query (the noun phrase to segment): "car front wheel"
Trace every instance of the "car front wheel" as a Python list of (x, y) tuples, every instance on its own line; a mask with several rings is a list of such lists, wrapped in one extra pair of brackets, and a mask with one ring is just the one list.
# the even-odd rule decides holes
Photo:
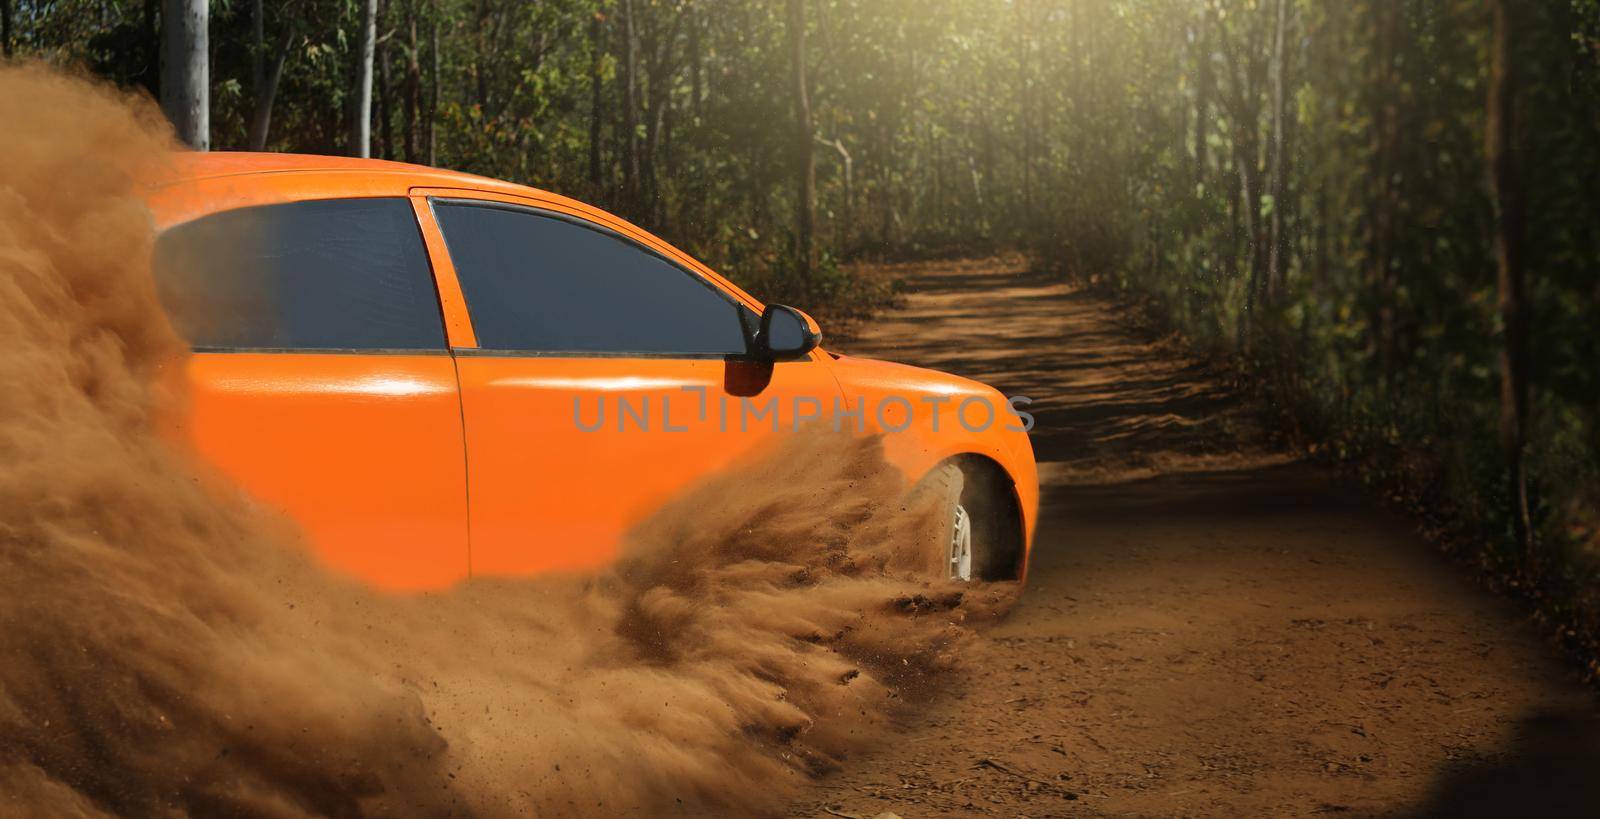
[(937, 505), (935, 524), (926, 548), (938, 567), (936, 571), (940, 578), (963, 582), (975, 580), (1003, 580), (1015, 578), (1020, 538), (1015, 511), (997, 470), (986, 470), (978, 466), (947, 463), (928, 473), (913, 491), (913, 497)]

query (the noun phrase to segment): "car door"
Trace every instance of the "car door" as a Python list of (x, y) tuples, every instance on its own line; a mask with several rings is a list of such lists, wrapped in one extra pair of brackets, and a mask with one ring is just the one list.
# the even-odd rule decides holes
[(820, 356), (764, 365), (747, 360), (747, 326), (756, 319), (752, 304), (689, 267), (687, 261), (619, 223), (603, 223), (556, 202), (447, 194), (428, 199), (471, 320), (477, 346), (455, 348), (467, 442), (473, 575), (520, 575), (597, 567), (614, 559), (624, 531), (670, 497), (802, 418), (832, 411), (839, 387)]
[(178, 434), (258, 501), (295, 519), (324, 565), (387, 589), (425, 589), (446, 586), (468, 575), (465, 454), (456, 377), (421, 231), (409, 198), (397, 197), (280, 202), (213, 212), (168, 228), (159, 238), (154, 266), (158, 288), (172, 318), (195, 349), (187, 364), (189, 403)]

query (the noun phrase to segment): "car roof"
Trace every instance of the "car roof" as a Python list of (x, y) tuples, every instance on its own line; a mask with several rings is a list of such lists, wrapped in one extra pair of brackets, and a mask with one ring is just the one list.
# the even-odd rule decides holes
[[(405, 195), (408, 190), (421, 188), (470, 190), (559, 203), (607, 221), (623, 221), (614, 216), (560, 194), (475, 174), (379, 159), (283, 153), (178, 151), (170, 154), (151, 180), (146, 199), (158, 212), (158, 225), (167, 226), (221, 209), (278, 201), (275, 192), (286, 189), (273, 180), (289, 182), (289, 188), (303, 188), (293, 177), (349, 177), (349, 182), (332, 183), (330, 189), (358, 190), (369, 196)], [(266, 192), (259, 198), (247, 192)]]
[(534, 192), (549, 196), (548, 192), (479, 175), (381, 159), (283, 153), (219, 151), (196, 152), (184, 151), (172, 154), (164, 182), (168, 184), (222, 177), (301, 172), (347, 172), (406, 176), (416, 180), (417, 186), (462, 187), (512, 193)]

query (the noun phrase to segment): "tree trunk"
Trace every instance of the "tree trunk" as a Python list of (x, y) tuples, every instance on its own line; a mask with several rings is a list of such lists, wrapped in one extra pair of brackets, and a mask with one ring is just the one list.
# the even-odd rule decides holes
[(1328, 183), (1324, 181), (1320, 186), (1316, 197), (1315, 238), (1315, 280), (1318, 288), (1326, 292), (1330, 285), (1331, 275), (1330, 224), (1333, 218), (1330, 213)]
[(280, 38), (272, 63), (267, 67), (262, 84), (257, 90), (251, 117), (248, 139), (249, 150), (256, 151), (265, 150), (270, 128), (271, 115), (276, 95), (292, 41), (291, 33), (286, 24), (285, 29)]
[(1035, 223), (1032, 202), (1033, 131), (1031, 122), (1030, 107), (1028, 48), (1023, 0), (1016, 0), (1014, 6), (1017, 28), (1017, 83), (1019, 124), (1022, 132), (1021, 161), (1022, 224), (1031, 226)]
[[(669, 185), (677, 176), (677, 160), (674, 141), (678, 112), (677, 107), (673, 105), (669, 94), (664, 101), (661, 120), (660, 139), (660, 164), (662, 168), (662, 176)], [(665, 224), (665, 196), (659, 198), (655, 207), (657, 224)], [(657, 189), (659, 190), (662, 183), (658, 180)], [(667, 81), (672, 83), (672, 77)]]
[(0, 53), (5, 57), (11, 57), (13, 53), (13, 0), (0, 0)]
[(1244, 250), (1249, 262), (1245, 309), (1237, 329), (1237, 339), (1241, 348), (1249, 347), (1256, 322), (1255, 312), (1264, 290), (1268, 260), (1265, 231), (1261, 215), (1264, 187), (1261, 159), (1261, 139), (1262, 89), (1266, 83), (1267, 61), (1260, 57), (1264, 44), (1258, 41), (1251, 30), (1244, 31), (1244, 42), (1227, 37), (1227, 28), (1219, 23), (1217, 32), (1226, 55), (1229, 70), (1227, 103), (1232, 124), (1233, 163), (1237, 178), (1239, 204), (1236, 218), (1242, 217), (1245, 243)]
[(676, 78), (675, 44), (682, 17), (674, 14), (672, 26), (662, 32), (660, 15), (650, 14), (643, 43), (647, 58), (645, 62), (645, 136), (641, 161), (643, 207), (641, 211), (649, 226), (658, 227), (664, 222), (664, 199), (660, 191), (660, 177), (670, 130), (671, 94)]
[(195, 150), (206, 151), (210, 146), (209, 108), (208, 0), (165, 0), (163, 11), (161, 90), (162, 109), (173, 125), (178, 138)]
[[(159, 0), (144, 0), (142, 22), (143, 47), (145, 64), (141, 69), (141, 82), (154, 98), (160, 99), (160, 86), (161, 40), (157, 22), (159, 15)], [(3, 0), (9, 4), (12, 0)]]
[(604, 186), (602, 141), (603, 115), (604, 15), (596, 10), (590, 21), (590, 45), (591, 51), (590, 74), (590, 115), (588, 129), (588, 173), (592, 192), (600, 194)]
[(487, 71), (482, 64), (488, 53), (488, 43), (484, 31), (489, 13), (488, 0), (479, 0), (474, 18), (473, 31), (473, 59), (471, 65), (471, 70), (475, 86), (476, 103), (486, 117), (489, 112)]
[(427, 165), (437, 166), (436, 120), (439, 98), (441, 61), (440, 56), (439, 14), (436, 0), (430, 0), (430, 84), (426, 115), (425, 134)]
[(415, 164), (421, 161), (421, 149), (419, 137), (419, 118), (421, 114), (422, 76), (420, 47), (416, 9), (416, 0), (408, 0), (406, 8), (407, 44), (405, 81), (404, 151), (406, 161)]
[(690, 60), (690, 100), (692, 116), (696, 122), (702, 117), (703, 92), (704, 56), (702, 52), (701, 35), (702, 22), (698, 6), (691, 4), (688, 9), (688, 45)]
[(1371, 148), (1373, 167), (1368, 173), (1368, 199), (1371, 203), (1368, 276), (1372, 291), (1374, 341), (1381, 387), (1386, 391), (1390, 388), (1398, 347), (1395, 299), (1398, 293), (1398, 282), (1393, 263), (1400, 196), (1393, 179), (1398, 164), (1399, 74), (1395, 64), (1399, 26), (1398, 11), (1393, 3), (1381, 2), (1372, 6), (1377, 37), (1374, 69), (1370, 83), (1377, 90)]
[(1286, 138), (1286, 80), (1285, 35), (1289, 0), (1277, 0), (1274, 39), (1272, 81), (1272, 115), (1268, 182), (1273, 203), (1268, 230), (1268, 259), (1264, 301), (1269, 308), (1277, 303), (1283, 286), (1285, 257), (1285, 230), (1284, 216), (1287, 203), (1287, 186), (1285, 162)]
[(1255, 328), (1256, 312), (1262, 287), (1264, 267), (1260, 250), (1261, 231), (1260, 222), (1260, 197), (1259, 169), (1256, 164), (1257, 144), (1255, 138), (1245, 139), (1236, 132), (1235, 138), (1240, 187), (1240, 208), (1244, 219), (1246, 250), (1250, 263), (1245, 315), (1240, 334), (1241, 341), (1247, 345)]
[(621, 0), (620, 12), (623, 18), (620, 33), (623, 39), (623, 93), (621, 103), (622, 110), (623, 188), (623, 202), (629, 216), (637, 218), (641, 200), (640, 190), (641, 180), (639, 122), (640, 98), (638, 78), (638, 38), (636, 14), (636, 0)]
[(1248, 116), (1236, 116), (1233, 140), (1235, 147), (1235, 164), (1238, 172), (1240, 211), (1244, 225), (1245, 251), (1249, 262), (1249, 276), (1246, 297), (1246, 310), (1241, 322), (1239, 339), (1248, 346), (1256, 321), (1256, 311), (1264, 284), (1266, 261), (1263, 251), (1263, 233), (1260, 216), (1262, 192), (1261, 171), (1258, 163), (1259, 149), (1259, 108), (1249, 104), (1240, 106)]
[[(375, 89), (375, 112), (379, 130), (379, 148), (377, 155), (383, 159), (390, 160), (395, 157), (392, 122), (393, 118), (393, 90), (389, 42), (386, 36), (383, 43), (375, 43), (375, 60), (376, 66)], [(380, 0), (380, 4), (377, 19), (382, 21), (386, 16), (387, 3)]]
[(1527, 571), (1531, 574), (1539, 573), (1528, 497), (1525, 463), (1525, 445), (1529, 387), (1528, 376), (1526, 281), (1523, 253), (1526, 214), (1516, 146), (1518, 77), (1514, 54), (1518, 32), (1519, 0), (1491, 0), (1494, 22), (1486, 136), (1489, 170), (1495, 205), (1494, 245), (1497, 266), (1498, 304), (1504, 335), (1501, 353), (1500, 440), (1505, 453), (1510, 485), (1514, 533)]
[(1208, 148), (1210, 116), (1210, 97), (1214, 82), (1211, 49), (1208, 36), (1212, 21), (1213, 12), (1208, 4), (1201, 14), (1196, 41), (1197, 66), (1196, 115), (1194, 146), (1195, 165), (1194, 172), (1194, 183), (1198, 192), (1207, 179)]
[(797, 209), (797, 226), (795, 256), (796, 267), (804, 295), (811, 296), (812, 245), (815, 227), (815, 154), (813, 144), (813, 128), (809, 92), (805, 33), (806, 19), (805, 0), (788, 0), (788, 36), (791, 53), (791, 66), (796, 120), (795, 143), (798, 150)]
[(1239, 179), (1240, 175), (1235, 162), (1225, 154), (1218, 159), (1222, 165), (1220, 177), (1225, 184), (1231, 185), (1231, 194), (1227, 197), (1228, 215), (1228, 229), (1222, 239), (1225, 250), (1222, 256), (1226, 279), (1231, 282), (1240, 276), (1240, 244), (1243, 233), (1242, 222), (1243, 183)]
[(250, 58), (252, 83), (251, 90), (259, 99), (265, 83), (265, 47), (264, 0), (251, 0), (251, 31), (252, 37)]
[(890, 126), (886, 118), (879, 118), (876, 133), (879, 150), (877, 170), (878, 174), (878, 189), (882, 207), (880, 227), (880, 252), (887, 252), (894, 240), (894, 211), (891, 166), (894, 158)]
[(946, 223), (944, 159), (944, 143), (931, 119), (927, 126), (932, 182), (932, 205), (929, 209), (929, 220), (942, 231)]
[(348, 152), (353, 156), (366, 158), (371, 156), (371, 126), (377, 7), (377, 0), (363, 0), (359, 31), (348, 139)]
[[(850, 232), (854, 227), (854, 159), (840, 138), (829, 140), (817, 135), (817, 142), (833, 149), (838, 155), (843, 193), (840, 211), (833, 221), (833, 243), (836, 249), (842, 251), (850, 245)], [(832, 129), (837, 133), (838, 125), (836, 120)]]
[[(843, 219), (847, 224), (852, 222), (854, 205), (854, 163), (853, 158), (840, 137), (829, 141), (823, 141), (837, 152), (840, 158), (843, 189)], [(973, 167), (975, 191), (978, 185), (975, 165)], [(978, 196), (981, 207), (981, 191)]]

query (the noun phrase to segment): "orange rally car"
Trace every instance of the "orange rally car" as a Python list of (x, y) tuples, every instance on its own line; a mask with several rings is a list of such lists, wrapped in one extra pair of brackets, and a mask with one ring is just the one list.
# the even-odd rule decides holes
[(477, 176), (382, 161), (269, 154), (183, 154), (148, 200), (160, 231), (154, 269), (163, 302), (195, 349), (186, 367), (190, 399), (180, 434), (257, 499), (295, 518), (324, 564), (388, 590), (436, 590), (471, 576), (521, 576), (602, 566), (615, 556), (625, 529), (674, 494), (772, 436), (824, 415), (859, 429), (885, 432), (888, 458), (912, 479), (948, 487), (950, 575), (958, 578), (1017, 579), (1025, 572), (1039, 494), (1024, 413), (987, 386), (936, 372), (823, 352), (816, 323), (795, 308), (762, 304), (690, 256), (619, 218), (561, 196)]

